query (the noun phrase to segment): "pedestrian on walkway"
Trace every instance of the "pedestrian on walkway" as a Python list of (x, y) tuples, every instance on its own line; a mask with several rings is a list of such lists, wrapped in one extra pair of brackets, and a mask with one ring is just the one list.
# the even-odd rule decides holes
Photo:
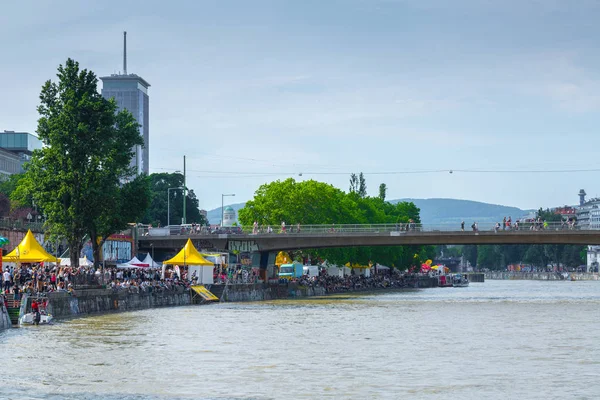
[(11, 275), (7, 268), (6, 268), (3, 275), (4, 287), (5, 294), (6, 292), (7, 294), (9, 290), (11, 285)]
[(464, 231), (464, 226), (465, 224), (464, 219), (461, 223), (461, 231), (465, 232)]

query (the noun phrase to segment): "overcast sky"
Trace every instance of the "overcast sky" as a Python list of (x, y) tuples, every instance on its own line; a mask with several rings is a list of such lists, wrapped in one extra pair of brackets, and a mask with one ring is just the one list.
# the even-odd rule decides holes
[(600, 195), (600, 172), (521, 172), (600, 169), (598, 131), (600, 115), (599, 1), (525, 0), (405, 0), (201, 1), (162, 0), (89, 2), (64, 0), (48, 2), (25, 0), (0, 4), (0, 129), (36, 132), (38, 95), (44, 81), (55, 77), (56, 68), (70, 56), (100, 76), (122, 71), (122, 31), (128, 31), (128, 72), (143, 76), (150, 84), (150, 170), (155, 173), (182, 170), (184, 154), (187, 158), (188, 186), (195, 190), (205, 210), (221, 206), (221, 193), (236, 193), (225, 204), (249, 200), (260, 184), (288, 177), (321, 180), (347, 191), (350, 172), (365, 172), (369, 194), (376, 195), (380, 182), (388, 185), (388, 198), (459, 198), (527, 208), (547, 207), (576, 203), (579, 189), (584, 188), (590, 196)]

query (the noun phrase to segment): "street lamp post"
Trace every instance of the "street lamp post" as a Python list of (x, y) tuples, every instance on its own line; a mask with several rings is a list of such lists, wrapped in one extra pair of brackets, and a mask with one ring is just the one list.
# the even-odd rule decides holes
[(233, 197), (236, 194), (222, 194), (222, 207), (221, 212), (222, 210), (221, 227), (225, 226), (224, 225), (224, 197), (229, 196)]
[(170, 226), (170, 191), (173, 190), (181, 190), (186, 188), (181, 186), (179, 187), (168, 188), (167, 193), (168, 191), (168, 208), (167, 215), (167, 226)]

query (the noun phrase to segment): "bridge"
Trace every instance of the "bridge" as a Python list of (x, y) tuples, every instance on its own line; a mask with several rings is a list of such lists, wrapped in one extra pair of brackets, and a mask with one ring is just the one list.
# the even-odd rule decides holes
[(160, 250), (173, 251), (181, 249), (189, 237), (197, 248), (249, 252), (270, 252), (282, 250), (292, 250), (341, 247), (368, 246), (432, 245), (537, 244), (560, 244), (589, 245), (600, 244), (600, 230), (585, 230), (559, 223), (543, 224), (529, 223), (507, 229), (496, 229), (492, 224), (480, 226), (478, 230), (469, 229), (461, 230), (460, 226), (408, 224), (334, 225), (314, 225), (288, 226), (283, 232), (280, 227), (274, 232), (244, 227), (231, 230), (227, 233), (183, 230), (177, 235), (154, 235), (150, 228), (138, 228), (138, 249), (142, 251)]

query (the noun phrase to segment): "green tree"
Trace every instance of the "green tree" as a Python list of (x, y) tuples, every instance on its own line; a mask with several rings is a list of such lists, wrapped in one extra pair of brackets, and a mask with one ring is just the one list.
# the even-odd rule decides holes
[(352, 173), (350, 176), (350, 182), (349, 193), (357, 193), (358, 191), (359, 184), (358, 182), (358, 178), (356, 174)]
[[(149, 176), (150, 180), (151, 201), (146, 213), (141, 221), (147, 224), (167, 226), (167, 213), (170, 209), (170, 222), (173, 224), (179, 224), (183, 215), (183, 190), (167, 190), (173, 188), (183, 187), (183, 174), (177, 172), (173, 173), (154, 173)], [(187, 191), (186, 206), (186, 219), (188, 223), (196, 223), (202, 225), (209, 223), (200, 212), (199, 207), (199, 202), (193, 190)], [(169, 202), (166, 200), (169, 195)]]
[(549, 209), (544, 210), (540, 207), (536, 214), (536, 217), (540, 218), (544, 221), (551, 222), (560, 222), (562, 221), (562, 217), (560, 214), (556, 214)]
[(478, 246), (474, 245), (464, 245), (462, 251), (462, 253), (466, 260), (467, 261), (474, 267), (478, 266), (477, 262), (478, 258)]
[(385, 183), (381, 183), (379, 187), (379, 196), (378, 196), (380, 200), (385, 201), (387, 192), (387, 187)]
[(359, 175), (359, 181), (358, 194), (361, 198), (365, 198), (367, 195), (367, 188), (366, 181), (362, 172), (360, 172)]
[(4, 194), (8, 197), (10, 197), (17, 187), (20, 180), (23, 178), (24, 174), (13, 174), (4, 179), (0, 180), (0, 193)]
[(143, 140), (139, 133), (139, 126), (132, 114), (125, 110), (118, 112), (114, 99), (106, 100), (99, 93), (97, 87), (98, 80), (94, 73), (85, 69), (81, 70), (76, 60), (68, 59), (65, 65), (58, 68), (58, 82), (47, 81), (42, 88), (38, 109), (39, 115), (37, 134), (44, 145), (42, 149), (34, 151), (25, 173), (13, 194), (15, 198), (23, 201), (30, 196), (47, 216), (47, 228), (49, 235), (65, 238), (70, 248), (71, 264), (77, 266), (84, 236), (89, 234), (97, 266), (103, 242), (111, 234), (126, 228), (128, 222), (134, 222), (144, 213), (148, 203), (148, 181), (146, 176), (138, 176), (132, 179), (134, 172), (129, 165), (135, 145), (143, 145)]
[[(239, 221), (246, 226), (252, 225), (255, 220), (261, 226), (272, 225), (278, 226), (283, 220), (288, 224), (330, 224), (405, 223), (410, 221), (419, 222), (419, 209), (412, 203), (403, 202), (391, 205), (378, 197), (361, 197), (355, 192), (345, 193), (331, 185), (313, 180), (298, 182), (291, 178), (283, 181), (276, 181), (260, 186), (255, 193), (254, 198), (246, 203), (245, 207), (239, 210)], [(383, 246), (379, 247), (361, 247), (330, 249), (316, 249), (305, 252), (313, 258), (327, 259), (331, 262), (338, 263), (354, 262), (364, 264), (374, 262), (404, 268), (412, 266), (414, 253), (422, 253), (428, 256), (434, 254), (433, 247), (419, 246)]]

